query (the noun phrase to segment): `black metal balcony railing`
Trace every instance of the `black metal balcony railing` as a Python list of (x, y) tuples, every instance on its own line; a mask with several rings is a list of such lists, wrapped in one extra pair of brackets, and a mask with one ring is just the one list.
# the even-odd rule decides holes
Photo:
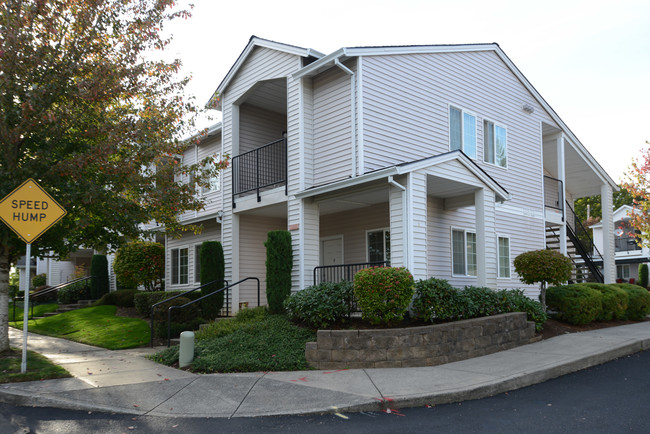
[(638, 245), (634, 237), (615, 237), (615, 251), (620, 252), (641, 251), (642, 247)]
[(234, 157), (232, 161), (232, 173), (233, 177), (232, 192), (232, 198), (233, 208), (235, 208), (235, 198), (239, 195), (255, 191), (257, 195), (257, 202), (261, 201), (260, 191), (265, 188), (285, 185), (285, 194), (287, 194), (287, 138), (283, 138)]
[(563, 184), (561, 180), (547, 176), (544, 176), (544, 201), (545, 207), (560, 210), (563, 214), (564, 210), (562, 206), (564, 203), (563, 194)]
[(373, 267), (381, 267), (391, 265), (386, 261), (380, 261), (376, 262), (357, 263), (321, 266), (315, 267), (313, 273), (314, 285), (325, 282), (329, 282), (336, 283), (344, 281), (352, 282), (356, 273), (362, 269)]

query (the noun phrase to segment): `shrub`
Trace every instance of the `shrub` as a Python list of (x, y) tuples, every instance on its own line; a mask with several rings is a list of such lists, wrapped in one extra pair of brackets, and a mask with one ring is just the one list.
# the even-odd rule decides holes
[[(191, 331), (198, 330), (201, 324), (205, 324), (206, 320), (199, 318), (195, 318), (190, 321), (185, 323), (180, 323), (172, 321), (170, 327), (169, 334), (170, 338), (178, 338), (183, 331)], [(167, 338), (168, 329), (166, 320), (163, 322), (156, 322), (154, 328), (154, 335), (159, 338)]]
[(53, 287), (45, 285), (46, 286), (41, 286), (36, 288), (33, 293), (30, 294), (30, 299), (34, 302), (39, 303), (57, 301), (57, 289), (47, 293), (43, 293)]
[(255, 323), (263, 321), (270, 316), (266, 307), (263, 306), (247, 309), (242, 309), (233, 317), (210, 322), (210, 323), (200, 329), (195, 336), (197, 340), (201, 340), (224, 336), (243, 327), (249, 323)]
[(626, 292), (629, 298), (627, 311), (625, 317), (627, 319), (639, 321), (645, 319), (650, 312), (650, 294), (646, 289), (636, 285), (624, 283), (622, 284), (616, 284), (612, 285), (622, 289)]
[[(178, 309), (173, 309), (171, 312), (171, 323), (176, 324), (181, 327), (187, 327), (183, 330), (187, 330), (191, 325), (192, 327), (198, 322), (197, 326), (205, 320), (200, 319), (200, 311), (197, 303)], [(154, 311), (154, 318), (156, 325), (154, 332), (161, 330), (165, 330), (159, 337), (167, 337), (167, 327), (168, 311), (171, 306), (182, 306), (192, 301), (186, 297), (179, 297), (165, 304), (163, 308), (159, 308)]]
[(595, 320), (598, 316), (602, 308), (602, 296), (600, 292), (587, 286), (572, 284), (570, 285), (553, 287), (548, 289), (547, 296), (548, 306), (553, 309), (558, 311), (558, 317), (563, 320), (572, 324), (587, 324)]
[(414, 291), (414, 282), (411, 274), (405, 267), (374, 267), (360, 270), (354, 277), (354, 292), (362, 313), (362, 317), (374, 324), (385, 323), (402, 320), (412, 299)]
[(279, 313), (283, 312), (283, 303), (289, 296), (291, 292), (291, 274), (293, 266), (293, 255), (291, 241), (291, 235), (289, 231), (281, 230), (268, 232), (268, 240), (264, 243), (267, 252), (266, 261), (266, 293), (268, 306), (271, 313)]
[(59, 304), (74, 304), (83, 299), (88, 299), (89, 295), (89, 286), (87, 282), (79, 282), (63, 287), (57, 291), (57, 298)]
[(350, 316), (352, 304), (354, 297), (354, 290), (352, 282), (342, 282), (338, 283), (322, 283), (318, 285), (311, 286), (292, 295), (284, 302), (284, 306), (287, 313), (290, 318), (295, 321), (300, 321), (313, 328), (325, 328), (336, 322), (343, 321)]
[[(225, 269), (224, 253), (221, 243), (217, 241), (206, 241), (202, 243), (200, 251), (200, 267), (201, 295), (204, 296), (212, 293), (224, 287)], [(210, 319), (216, 318), (219, 314), (224, 304), (224, 291), (221, 292), (201, 301), (201, 307), (205, 318)], [(216, 282), (215, 284), (204, 286), (210, 282)]]
[(32, 278), (32, 287), (34, 288), (38, 288), (46, 285), (47, 284), (47, 280), (45, 272), (40, 274), (36, 275)]
[(648, 264), (639, 264), (638, 270), (638, 274), (639, 278), (638, 285), (644, 288), (647, 288), (648, 286), (649, 273)]
[[(136, 291), (134, 298), (134, 306), (139, 314), (149, 317), (151, 308), (152, 305), (159, 302), (184, 293), (179, 291), (168, 291), (170, 292), (160, 291), (148, 292)], [(197, 291), (195, 291), (190, 293), (184, 294), (184, 297), (193, 300), (197, 299), (202, 295)], [(158, 309), (163, 309), (163, 307), (159, 307)]]
[(598, 291), (602, 294), (602, 309), (596, 320), (601, 321), (609, 321), (614, 318), (619, 319), (625, 318), (626, 313), (628, 306), (629, 298), (626, 292), (620, 288), (611, 285), (598, 283), (583, 283), (582, 285), (587, 286)]
[(108, 261), (105, 255), (93, 255), (91, 262), (91, 277), (90, 298), (95, 300), (100, 298), (105, 294), (109, 293), (110, 287), (108, 269)]
[(164, 274), (164, 258), (165, 250), (163, 244), (151, 242), (137, 241), (125, 245), (117, 250), (115, 260), (113, 266), (114, 271), (121, 285), (132, 288), (136, 288), (140, 285), (143, 285), (146, 291), (154, 291), (161, 286), (162, 279)]
[(425, 321), (436, 322), (452, 321), (460, 318), (465, 310), (465, 299), (461, 297), (458, 290), (450, 285), (447, 280), (431, 278), (426, 280), (420, 280), (415, 283), (415, 298), (413, 301), (413, 307), (416, 317)]
[(134, 297), (140, 291), (133, 289), (122, 289), (105, 294), (98, 300), (93, 304), (94, 306), (105, 305), (113, 305), (121, 307), (134, 307)]
[(501, 313), (501, 310), (497, 293), (490, 288), (482, 287), (468, 286), (461, 292), (461, 296), (466, 299), (464, 304), (465, 310), (463, 317), (470, 318), (489, 316)]
[(512, 290), (502, 290), (497, 292), (497, 296), (499, 300), (500, 309), (502, 313), (515, 312), (526, 312), (527, 316), (527, 320), (535, 322), (535, 327), (537, 332), (542, 331), (544, 323), (547, 321), (548, 317), (540, 302), (534, 300), (526, 296), (522, 290), (516, 289)]
[(546, 284), (559, 285), (570, 279), (573, 266), (571, 260), (567, 257), (556, 251), (546, 249), (526, 252), (517, 256), (514, 261), (515, 271), (519, 274), (521, 281), (527, 284), (531, 284), (540, 283), (540, 300), (544, 309), (546, 309)]

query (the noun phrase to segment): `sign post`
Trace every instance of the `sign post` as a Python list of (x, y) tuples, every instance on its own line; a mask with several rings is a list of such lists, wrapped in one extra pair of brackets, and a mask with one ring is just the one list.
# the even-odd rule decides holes
[(28, 280), (25, 291), (23, 325), (23, 339), (21, 373), (26, 373), (28, 324), (29, 282), (31, 274), (31, 244), (52, 226), (65, 216), (66, 212), (55, 200), (32, 179), (30, 178), (0, 201), (0, 219), (16, 233), (26, 244), (26, 275)]

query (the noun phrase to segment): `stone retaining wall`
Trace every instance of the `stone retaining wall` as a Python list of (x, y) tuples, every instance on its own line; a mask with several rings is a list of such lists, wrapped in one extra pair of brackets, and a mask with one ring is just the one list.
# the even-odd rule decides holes
[(489, 354), (527, 344), (535, 339), (535, 323), (526, 321), (526, 313), (517, 312), (435, 325), (408, 328), (357, 330), (318, 330), (317, 341), (306, 344), (306, 359), (310, 366), (316, 369), (373, 368), (383, 368), (433, 366)]

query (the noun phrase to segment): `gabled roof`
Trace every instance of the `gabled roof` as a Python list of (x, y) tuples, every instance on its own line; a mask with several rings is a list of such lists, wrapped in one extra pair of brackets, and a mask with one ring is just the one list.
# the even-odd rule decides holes
[(599, 177), (603, 183), (609, 184), (616, 192), (619, 188), (616, 183), (586, 149), (569, 128), (503, 51), (495, 42), (485, 44), (445, 45), (382, 46), (370, 47), (345, 47), (323, 57), (292, 74), (293, 79), (313, 76), (333, 66), (337, 61), (341, 62), (353, 57), (364, 56), (423, 54), (462, 52), (491, 51), (498, 56), (562, 130), (567, 137), (570, 145)]
[(220, 101), (218, 101), (218, 97), (228, 85), (244, 63), (255, 47), (263, 47), (303, 57), (307, 57), (322, 58), (324, 54), (315, 50), (277, 42), (261, 38), (253, 35), (244, 49), (216, 90), (206, 105), (210, 106), (214, 104), (220, 110)]

